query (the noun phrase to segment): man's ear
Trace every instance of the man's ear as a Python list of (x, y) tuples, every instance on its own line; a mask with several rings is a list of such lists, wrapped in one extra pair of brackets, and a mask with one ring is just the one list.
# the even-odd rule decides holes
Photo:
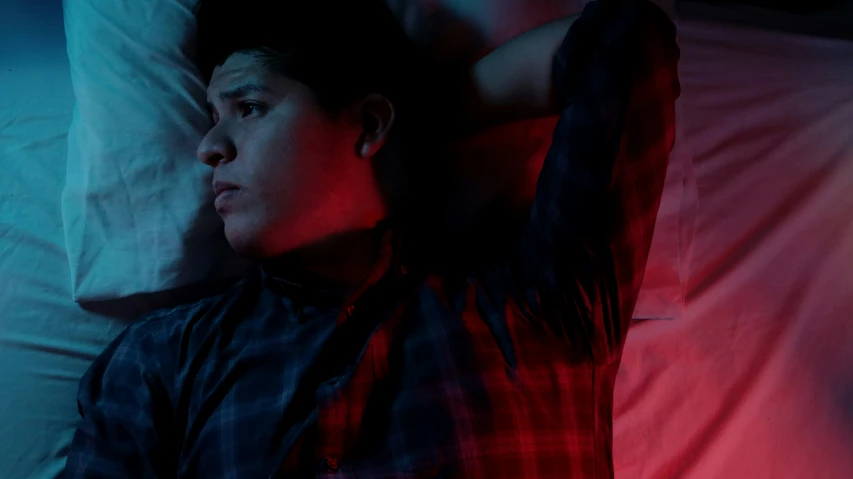
[(395, 121), (395, 111), (394, 106), (390, 100), (379, 94), (371, 94), (358, 101), (355, 113), (359, 115), (362, 132), (355, 147), (356, 154), (362, 158), (372, 158), (387, 141)]

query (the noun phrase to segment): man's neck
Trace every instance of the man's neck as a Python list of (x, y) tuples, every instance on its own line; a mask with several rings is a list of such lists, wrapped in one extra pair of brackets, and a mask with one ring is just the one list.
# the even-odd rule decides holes
[(312, 245), (264, 262), (264, 267), (267, 273), (293, 283), (310, 288), (322, 289), (347, 296), (363, 284), (376, 267), (380, 257), (380, 249), (382, 242), (382, 231), (375, 229), (350, 232), (334, 236)]

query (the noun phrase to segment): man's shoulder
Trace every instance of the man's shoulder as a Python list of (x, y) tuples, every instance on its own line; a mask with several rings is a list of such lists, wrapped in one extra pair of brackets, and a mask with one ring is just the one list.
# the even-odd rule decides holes
[(194, 329), (208, 329), (216, 326), (227, 313), (238, 307), (245, 307), (245, 301), (250, 294), (258, 291), (260, 279), (258, 274), (252, 271), (221, 292), (193, 301), (170, 307), (159, 309), (143, 315), (127, 328), (126, 335), (140, 339), (147, 336), (155, 336), (161, 343), (169, 336), (179, 333), (190, 327)]

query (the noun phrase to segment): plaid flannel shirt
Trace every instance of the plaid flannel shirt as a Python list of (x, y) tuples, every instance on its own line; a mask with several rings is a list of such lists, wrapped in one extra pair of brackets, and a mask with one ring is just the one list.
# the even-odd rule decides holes
[(405, 275), (405, 260), (391, 240), (378, 272), (357, 294), (341, 303), (259, 271), (250, 275), (223, 294), (146, 317), (127, 328), (92, 365), (80, 384), (79, 400), (82, 422), (73, 438), (65, 478), (264, 478), (289, 477), (384, 478), (612, 478), (612, 397), (617, 368), (647, 258), (674, 133), (674, 101), (678, 95), (676, 30), (665, 14), (645, 0), (603, 1), (590, 3), (571, 28), (555, 58), (553, 78), (561, 100), (561, 114), (539, 181), (529, 220), (514, 252), (460, 281), (437, 275)]

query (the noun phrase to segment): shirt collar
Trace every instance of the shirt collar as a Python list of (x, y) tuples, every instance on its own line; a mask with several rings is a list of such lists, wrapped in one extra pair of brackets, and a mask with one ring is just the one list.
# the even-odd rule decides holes
[(281, 296), (320, 306), (334, 306), (339, 307), (346, 303), (353, 303), (381, 279), (389, 274), (394, 280), (400, 280), (409, 275), (408, 266), (405, 260), (404, 241), (404, 233), (402, 228), (396, 227), (386, 222), (377, 225), (376, 232), (381, 236), (379, 252), (377, 262), (363, 283), (350, 294), (343, 294), (316, 284), (309, 285), (281, 277), (273, 274), (269, 262), (261, 263), (260, 272), (265, 285), (275, 293)]

